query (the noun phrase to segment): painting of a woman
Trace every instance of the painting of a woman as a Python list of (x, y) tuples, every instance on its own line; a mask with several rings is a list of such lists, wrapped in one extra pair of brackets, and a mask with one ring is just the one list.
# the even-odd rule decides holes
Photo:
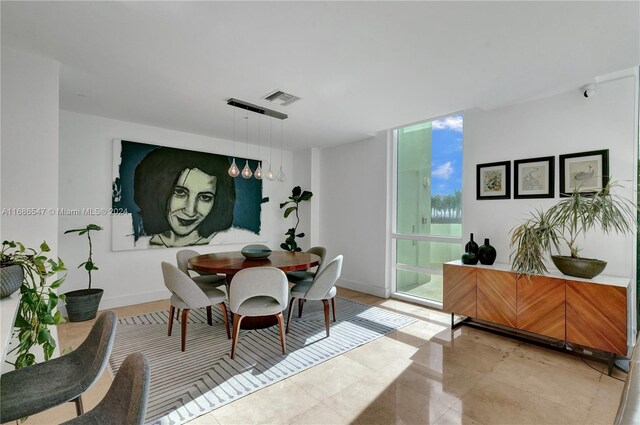
[(135, 202), (140, 209), (144, 234), (151, 235), (150, 246), (178, 247), (208, 244), (217, 232), (229, 229), (232, 225), (236, 195), (233, 179), (226, 173), (229, 165), (225, 157), (187, 150), (161, 147), (147, 154), (136, 167), (134, 177)]

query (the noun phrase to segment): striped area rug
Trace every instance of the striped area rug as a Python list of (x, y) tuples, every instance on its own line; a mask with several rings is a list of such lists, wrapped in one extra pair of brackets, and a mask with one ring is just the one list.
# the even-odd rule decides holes
[(332, 322), (330, 338), (325, 333), (322, 302), (306, 302), (301, 320), (294, 316), (287, 339), (287, 355), (281, 353), (277, 326), (260, 330), (241, 331), (235, 360), (230, 359), (231, 341), (227, 339), (220, 310), (214, 307), (214, 325), (206, 325), (206, 313), (204, 309), (191, 311), (189, 320), (186, 352), (180, 352), (180, 325), (175, 321), (172, 336), (167, 336), (168, 311), (159, 312), (119, 319), (110, 365), (115, 373), (128, 353), (142, 351), (150, 361), (151, 383), (146, 418), (148, 424), (182, 424), (235, 400), (378, 338), (390, 332), (412, 323), (415, 319), (380, 308), (361, 304), (337, 297), (337, 322)]

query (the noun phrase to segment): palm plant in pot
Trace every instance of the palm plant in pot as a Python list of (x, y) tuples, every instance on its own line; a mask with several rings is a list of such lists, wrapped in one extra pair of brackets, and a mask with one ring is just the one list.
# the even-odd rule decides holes
[(89, 250), (88, 259), (80, 264), (78, 268), (84, 268), (88, 274), (88, 288), (86, 289), (72, 291), (65, 294), (66, 301), (66, 305), (69, 321), (74, 322), (85, 321), (95, 318), (98, 310), (100, 301), (104, 292), (103, 289), (92, 288), (92, 271), (99, 269), (95, 264), (92, 257), (92, 248), (91, 231), (99, 231), (103, 228), (95, 224), (90, 224), (83, 228), (66, 230), (64, 234), (76, 233), (80, 236), (86, 235), (88, 240)]
[[(586, 195), (577, 188), (567, 197), (545, 211), (538, 210), (520, 225), (514, 228), (511, 233), (511, 245), (513, 249), (511, 256), (512, 269), (518, 273), (527, 275), (548, 273), (544, 260), (546, 254), (550, 254), (554, 264), (565, 275), (591, 279), (603, 271), (607, 263), (601, 260), (584, 258), (580, 257), (579, 239), (588, 231), (599, 230), (605, 234), (615, 233), (620, 234), (630, 234), (637, 226), (636, 214), (637, 209), (631, 201), (612, 192), (612, 188), (621, 186), (616, 182), (609, 182), (602, 189), (591, 195)], [(563, 242), (569, 250), (569, 256), (553, 255), (553, 251), (560, 253), (560, 246)]]

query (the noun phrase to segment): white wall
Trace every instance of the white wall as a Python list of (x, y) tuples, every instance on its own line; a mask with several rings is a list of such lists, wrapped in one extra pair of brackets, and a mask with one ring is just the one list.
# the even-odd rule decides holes
[[(113, 139), (121, 139), (229, 155), (233, 155), (233, 144), (229, 141), (99, 117), (64, 111), (60, 111), (60, 195), (59, 204), (61, 208), (111, 208), (112, 158)], [(63, 288), (64, 292), (86, 287), (86, 271), (74, 268), (86, 259), (87, 251), (86, 241), (75, 235), (63, 235), (65, 230), (93, 223), (103, 226), (105, 230), (94, 235), (94, 258), (99, 270), (93, 274), (94, 286), (105, 290), (101, 309), (167, 298), (168, 294), (163, 283), (160, 267), (160, 261), (175, 262), (175, 255), (178, 249), (156, 249), (115, 252), (111, 250), (111, 218), (107, 216), (60, 216), (59, 218), (59, 237), (60, 254), (69, 268), (68, 278)], [(270, 202), (263, 204), (262, 233), (267, 245), (274, 249), (278, 249), (288, 225), (282, 217), (279, 206), (289, 195), (294, 182), (272, 182), (265, 179), (263, 185), (263, 196), (270, 197)], [(200, 253), (239, 250), (244, 244), (195, 247)], [(284, 170), (289, 176), (293, 175), (291, 153), (285, 151), (283, 159)], [(280, 156), (278, 151), (273, 153), (274, 158)], [(268, 153), (263, 153), (263, 157), (267, 159)]]
[(56, 61), (3, 47), (1, 60), (2, 109), (1, 120), (1, 176), (2, 186), (0, 205), (4, 211), (1, 218), (0, 231), (3, 240), (14, 240), (23, 242), (27, 246), (38, 247), (45, 239), (52, 249), (51, 256), (57, 255), (57, 217), (39, 209), (36, 215), (11, 215), (11, 208), (58, 208), (58, 175), (59, 65)]
[[(50, 257), (55, 259), (58, 254), (57, 234), (58, 230), (57, 216), (48, 213), (58, 207), (58, 174), (59, 62), (3, 47), (1, 55), (1, 84), (2, 88), (1, 111), (1, 122), (0, 179), (2, 183), (0, 199), (0, 207), (3, 211), (0, 221), (0, 240), (15, 240), (37, 249), (44, 240), (51, 247)], [(33, 208), (38, 212), (34, 215), (14, 215), (16, 209)], [(43, 361), (42, 349), (33, 350), (37, 361)], [(15, 336), (6, 351), (12, 350), (19, 342)], [(0, 365), (4, 373), (12, 368), (7, 362)], [(57, 340), (57, 327), (49, 327), (53, 338)], [(8, 354), (8, 361), (15, 361), (15, 353)], [(53, 356), (59, 355), (59, 346)], [(2, 327), (7, 327), (8, 323), (2, 323)]]
[(349, 144), (323, 149), (319, 160), (320, 172), (319, 232), (318, 236), (319, 244), (328, 248), (328, 260), (342, 253), (345, 257), (339, 285), (348, 288), (384, 297), (388, 296), (389, 292), (385, 285), (386, 262), (387, 178), (387, 139), (386, 132), (381, 132), (377, 137)]
[[(497, 262), (506, 263), (510, 260), (509, 231), (527, 217), (529, 211), (547, 208), (558, 201), (558, 176), (559, 172), (558, 155), (594, 150), (609, 149), (609, 169), (613, 180), (622, 180), (626, 188), (617, 193), (635, 200), (633, 191), (636, 171), (635, 154), (637, 142), (634, 138), (635, 82), (633, 76), (622, 79), (600, 84), (596, 96), (587, 99), (577, 90), (492, 111), (471, 110), (465, 113), (464, 121), (463, 230), (463, 240), (468, 240), (468, 233), (474, 233), (475, 240), (480, 244), (488, 237), (497, 251)], [(476, 200), (475, 178), (476, 164), (491, 162), (531, 158), (542, 156), (556, 156), (556, 168), (555, 199), (538, 199)], [(635, 269), (634, 247), (636, 238), (629, 236), (590, 234), (583, 244), (582, 256), (602, 259), (609, 262), (604, 274), (630, 277)]]

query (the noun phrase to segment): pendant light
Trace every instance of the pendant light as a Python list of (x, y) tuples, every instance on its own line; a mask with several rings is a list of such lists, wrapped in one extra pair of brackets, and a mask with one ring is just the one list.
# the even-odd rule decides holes
[(261, 125), (260, 115), (258, 115), (258, 138), (259, 146), (258, 163), (257, 167), (254, 173), (254, 177), (258, 180), (261, 180), (263, 176), (263, 172), (261, 166)]
[(269, 123), (269, 169), (266, 175), (267, 179), (271, 180), (269, 181), (273, 181), (276, 179), (276, 175), (273, 173), (272, 168), (272, 142), (271, 144), (272, 138), (272, 124), (273, 120), (270, 120)]
[(278, 172), (277, 179), (278, 181), (283, 182), (286, 180), (286, 176), (283, 171), (282, 166), (283, 153), (282, 149), (283, 141), (283, 131), (282, 129), (283, 125), (281, 120), (280, 127), (280, 155), (281, 157), (280, 168)]
[[(248, 163), (248, 159), (246, 159), (245, 165), (241, 173), (242, 177), (246, 179), (248, 179), (252, 177), (252, 171)], [(246, 119), (246, 146), (247, 158), (248, 156), (248, 149), (249, 143), (248, 145), (249, 122), (248, 111), (247, 114), (244, 118)]]
[(236, 114), (236, 108), (234, 108), (233, 125), (233, 156), (232, 163), (229, 169), (228, 168), (228, 173), (231, 177), (235, 178), (236, 177), (240, 174), (240, 171), (236, 164), (235, 159), (235, 136)]

